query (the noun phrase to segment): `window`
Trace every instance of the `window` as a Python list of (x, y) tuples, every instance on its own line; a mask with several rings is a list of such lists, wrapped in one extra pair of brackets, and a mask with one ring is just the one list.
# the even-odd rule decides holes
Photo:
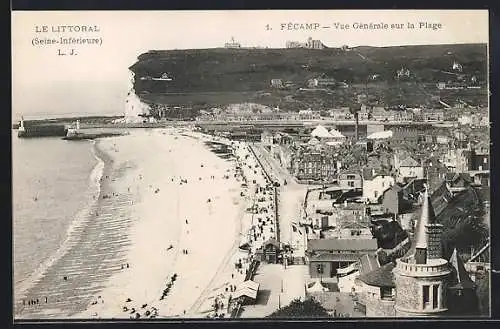
[(348, 181), (348, 186), (350, 187), (354, 187), (354, 181)]
[(438, 285), (433, 285), (433, 308), (436, 309), (438, 308), (438, 303), (439, 289)]
[(439, 308), (439, 302), (440, 304), (439, 295), (439, 284), (436, 284), (432, 285), (426, 285), (422, 286), (423, 292), (422, 290), (423, 306), (424, 309), (428, 309), (430, 308), (435, 309)]
[(430, 286), (426, 285), (424, 285), (423, 288), (423, 304), (424, 308), (427, 308), (429, 306), (430, 296)]
[(317, 272), (318, 274), (322, 274), (324, 270), (324, 266), (323, 264), (319, 264), (315, 267), (317, 268)]
[(388, 287), (381, 287), (380, 289), (381, 299), (384, 300), (393, 300), (392, 288)]
[(374, 198), (377, 198), (378, 196), (378, 191), (374, 191)]
[(354, 180), (355, 179), (355, 175), (347, 175), (347, 179), (350, 180)]

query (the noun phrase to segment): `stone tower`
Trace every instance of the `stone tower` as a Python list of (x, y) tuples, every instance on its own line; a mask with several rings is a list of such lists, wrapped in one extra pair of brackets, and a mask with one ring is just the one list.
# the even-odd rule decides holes
[(447, 288), (451, 273), (449, 262), (442, 257), (441, 242), (441, 235), (443, 228), (437, 221), (428, 193), (426, 188), (422, 210), (421, 217), (418, 223), (414, 252), (408, 256), (397, 259), (394, 274), (396, 295), (395, 296), (395, 308), (397, 317), (440, 316), (447, 312)]

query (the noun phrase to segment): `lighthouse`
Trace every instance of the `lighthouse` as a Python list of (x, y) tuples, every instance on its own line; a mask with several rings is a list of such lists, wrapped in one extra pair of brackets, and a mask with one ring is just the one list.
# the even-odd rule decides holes
[(21, 117), (20, 124), (18, 130), (18, 132), (24, 133), (25, 132), (24, 119), (22, 115)]

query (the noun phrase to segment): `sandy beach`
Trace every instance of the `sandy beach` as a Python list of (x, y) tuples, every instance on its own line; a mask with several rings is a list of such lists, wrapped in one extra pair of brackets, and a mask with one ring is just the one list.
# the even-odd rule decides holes
[[(130, 135), (99, 140), (98, 147), (110, 157), (116, 167), (122, 166), (128, 167), (119, 178), (111, 182), (115, 191), (132, 194), (129, 207), (133, 221), (128, 234), (131, 241), (126, 257), (118, 272), (109, 279), (104, 289), (97, 294), (86, 311), (75, 316), (79, 318), (114, 318), (167, 317), (185, 316), (213, 280), (216, 274), (229, 259), (241, 239), (241, 222), (246, 204), (241, 194), (241, 183), (234, 177), (235, 162), (220, 158), (200, 141), (194, 138), (175, 134), (173, 130), (163, 129), (159, 130), (135, 131)], [(163, 293), (169, 284), (168, 294)], [(176, 275), (175, 282), (171, 280)]]

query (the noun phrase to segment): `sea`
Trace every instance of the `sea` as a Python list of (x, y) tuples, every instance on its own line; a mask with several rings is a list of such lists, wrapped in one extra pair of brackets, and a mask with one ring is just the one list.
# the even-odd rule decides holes
[[(94, 257), (104, 246), (95, 241), (107, 241), (100, 231), (98, 216), (92, 216), (98, 207), (101, 186), (100, 182), (105, 165), (92, 141), (69, 142), (56, 137), (26, 139), (17, 137), (16, 131), (12, 131), (13, 189), (13, 269), (14, 318), (25, 318), (64, 317), (80, 311), (99, 287), (85, 287), (85, 278), (90, 277), (95, 270), (92, 264), (100, 264), (100, 259)], [(75, 289), (87, 289), (78, 300), (70, 299)]]

